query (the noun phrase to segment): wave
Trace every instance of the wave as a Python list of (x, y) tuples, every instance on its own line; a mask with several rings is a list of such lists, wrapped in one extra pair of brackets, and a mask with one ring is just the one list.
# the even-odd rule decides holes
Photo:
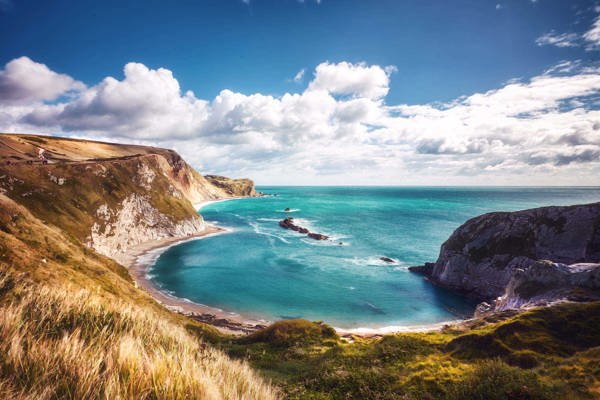
[(262, 230), (259, 224), (255, 222), (248, 222), (248, 223), (252, 228), (255, 233), (259, 235), (266, 236), (278, 239), (284, 243), (289, 244), (290, 242), (283, 237), (266, 231)]
[(408, 265), (406, 265), (402, 261), (396, 260), (396, 263), (389, 263), (382, 260), (376, 256), (370, 256), (372, 257), (358, 258), (360, 257), (349, 258), (343, 259), (346, 261), (354, 265), (359, 266), (380, 266), (393, 267), (392, 269), (395, 271), (408, 271)]
[(344, 245), (349, 245), (346, 243), (344, 243), (343, 239), (351, 238), (350, 236), (343, 234), (322, 229), (315, 225), (315, 221), (313, 220), (301, 218), (294, 218), (294, 223), (297, 225), (307, 229), (311, 232), (325, 235), (329, 237), (329, 240), (317, 241), (313, 239), (309, 239), (309, 242), (302, 240), (303, 242), (313, 244), (319, 244), (318, 241), (322, 245), (326, 244), (329, 245), (339, 245), (340, 241)]
[(438, 330), (447, 325), (465, 321), (458, 319), (456, 320), (452, 320), (430, 324), (414, 325), (393, 325), (376, 328), (362, 327), (347, 329), (335, 327), (334, 328), (338, 333), (343, 334), (370, 335), (380, 335), (405, 332), (424, 332)]

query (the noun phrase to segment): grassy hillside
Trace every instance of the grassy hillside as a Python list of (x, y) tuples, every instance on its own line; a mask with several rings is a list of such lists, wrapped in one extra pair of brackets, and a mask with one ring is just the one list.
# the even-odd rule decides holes
[(210, 337), (218, 334), (213, 329), (167, 311), (134, 286), (126, 270), (108, 258), (98, 255), (65, 237), (57, 228), (49, 227), (6, 196), (0, 195), (0, 355), (0, 398), (45, 399), (113, 399), (117, 398), (146, 399), (182, 399), (187, 398), (226, 399), (275, 398), (275, 391), (243, 363), (233, 361), (219, 351), (207, 346), (200, 336)]
[(600, 399), (600, 303), (568, 304), (530, 311), (516, 316), (496, 315), (492, 321), (481, 320), (446, 329), (440, 332), (398, 334), (376, 339), (357, 339), (352, 343), (346, 342), (325, 326), (301, 320), (283, 321), (246, 338), (221, 342), (221, 346), (232, 356), (245, 360), (281, 385), (289, 399), (446, 399), (451, 400), (474, 399), (484, 400), (505, 399)]

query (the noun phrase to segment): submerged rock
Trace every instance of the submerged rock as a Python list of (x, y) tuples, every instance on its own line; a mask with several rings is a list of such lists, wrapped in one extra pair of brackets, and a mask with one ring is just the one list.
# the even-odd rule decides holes
[(396, 263), (396, 259), (395, 261), (394, 259), (387, 257), (384, 256), (379, 258), (380, 260), (385, 262), (388, 263)]

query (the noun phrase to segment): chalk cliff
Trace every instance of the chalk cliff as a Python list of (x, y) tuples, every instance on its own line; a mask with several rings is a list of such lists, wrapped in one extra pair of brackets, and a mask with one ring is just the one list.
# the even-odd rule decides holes
[(202, 218), (192, 205), (203, 201), (242, 196), (255, 195), (253, 184), (248, 179), (243, 190), (228, 190), (207, 180), (190, 166), (175, 151), (144, 146), (123, 145), (83, 140), (27, 135), (0, 135), (0, 192), (25, 206), (39, 218), (66, 231), (73, 238), (101, 253), (117, 260), (131, 247), (149, 241), (173, 237), (185, 237), (202, 232), (206, 226)]

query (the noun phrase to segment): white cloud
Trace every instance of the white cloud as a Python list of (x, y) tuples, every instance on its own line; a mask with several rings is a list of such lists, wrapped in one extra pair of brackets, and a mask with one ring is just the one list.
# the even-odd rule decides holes
[(303, 68), (294, 76), (293, 81), (297, 83), (301, 82), (303, 80), (305, 73), (305, 69)]
[(11, 104), (26, 103), (36, 101), (50, 101), (70, 92), (83, 90), (85, 86), (83, 83), (76, 81), (67, 75), (55, 73), (42, 64), (34, 62), (29, 57), (20, 57), (7, 63), (4, 69), (0, 71), (0, 103), (7, 103)]
[(498, 10), (502, 9), (503, 7), (502, 5), (498, 3), (497, 5), (496, 3), (495, 9)]
[(600, 112), (594, 104), (600, 94), (600, 69), (573, 62), (563, 62), (528, 81), (513, 80), (497, 89), (459, 98), (447, 104), (387, 105), (384, 100), (389, 88), (390, 75), (395, 69), (373, 65), (344, 63), (323, 63), (316, 67), (313, 79), (302, 92), (275, 97), (258, 93), (248, 95), (225, 89), (212, 100), (199, 99), (193, 92), (183, 92), (170, 70), (148, 68), (142, 64), (128, 63), (122, 81), (110, 77), (56, 104), (43, 104), (35, 96), (27, 103), (0, 105), (0, 131), (61, 132), (100, 139), (126, 141), (172, 147), (202, 170), (236, 176), (247, 175), (261, 183), (298, 184), (466, 184), (598, 184), (600, 173)]
[(357, 97), (363, 97), (375, 99), (383, 97), (387, 95), (389, 88), (389, 77), (394, 67), (387, 67), (383, 68), (376, 65), (369, 66), (363, 63), (353, 64), (346, 62), (342, 62), (335, 64), (326, 62), (318, 65), (315, 71), (315, 76), (308, 89), (313, 91), (322, 90), (326, 91), (334, 95), (345, 95)]
[[(581, 35), (576, 33), (558, 33), (553, 30), (537, 38), (535, 43), (539, 46), (550, 45), (563, 48), (570, 47), (578, 47), (585, 43), (585, 50), (592, 51), (600, 50), (600, 14), (594, 20), (591, 27)], [(594, 8), (595, 13), (600, 13), (600, 6)]]
[(563, 33), (559, 34), (554, 31), (551, 31), (535, 39), (538, 46), (551, 45), (562, 48), (567, 47), (575, 47), (579, 46), (578, 40), (580, 36), (575, 33)]
[[(596, 17), (592, 26), (588, 31), (583, 34), (583, 38), (588, 44), (587, 50), (596, 50), (600, 49), (600, 15)], [(596, 11), (600, 13), (600, 11), (597, 7)]]

